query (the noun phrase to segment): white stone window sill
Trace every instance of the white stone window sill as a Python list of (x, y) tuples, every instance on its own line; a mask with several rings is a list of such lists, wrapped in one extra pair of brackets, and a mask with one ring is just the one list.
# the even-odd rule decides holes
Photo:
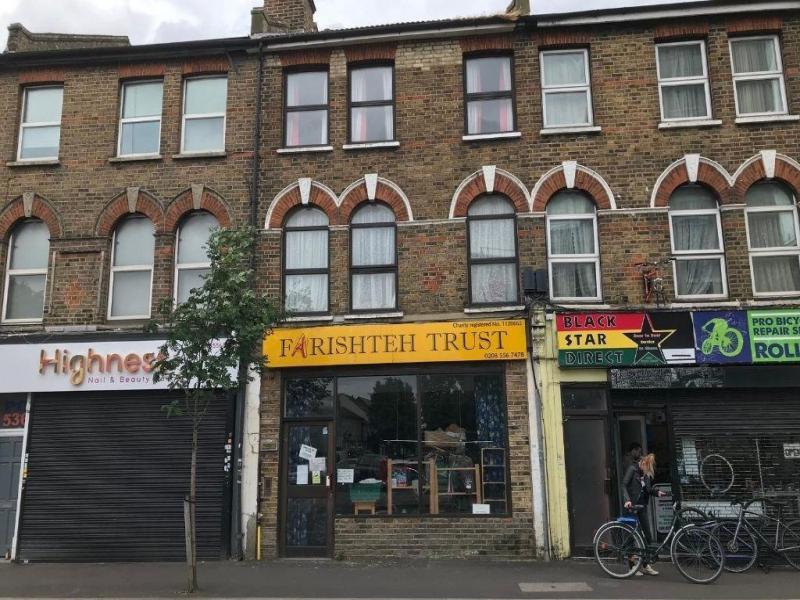
[(108, 159), (108, 163), (123, 163), (127, 162), (148, 161), (153, 161), (162, 160), (163, 156), (159, 154), (153, 154), (151, 155), (127, 156), (122, 156), (112, 157)]
[(358, 313), (345, 315), (344, 320), (375, 320), (391, 318), (401, 318), (404, 316), (404, 312), (400, 311), (395, 311), (391, 312), (371, 313), (364, 313), (360, 314)]
[(377, 149), (386, 148), (396, 148), (400, 146), (400, 141), (386, 141), (384, 142), (378, 142), (356, 143), (345, 144), (341, 147), (345, 150)]
[(746, 117), (738, 117), (735, 124), (769, 123), (770, 122), (793, 122), (800, 121), (800, 115), (767, 115)]
[(227, 156), (227, 152), (223, 150), (221, 151), (200, 152), (194, 153), (181, 153), (173, 155), (172, 158), (176, 160), (183, 160), (209, 158), (223, 158)]
[(57, 157), (56, 159), (52, 159), (20, 160), (8, 162), (6, 163), (6, 167), (50, 166), (56, 166), (60, 165), (60, 161)]
[(302, 316), (288, 317), (283, 320), (288, 323), (311, 322), (332, 322), (334, 317), (331, 315), (319, 315), (315, 316), (312, 315), (308, 316)]
[(333, 151), (333, 146), (328, 145), (326, 146), (308, 146), (304, 147), (288, 148), (280, 148), (276, 150), (277, 153), (282, 154), (309, 153), (313, 153), (328, 152)]
[(574, 134), (591, 133), (598, 133), (602, 131), (601, 126), (580, 126), (576, 127), (561, 127), (545, 128), (540, 131), (540, 135), (546, 136), (549, 135)]
[(512, 139), (521, 137), (522, 133), (518, 131), (512, 132), (497, 133), (483, 134), (471, 134), (462, 136), (462, 141), (484, 141), (504, 139)]
[(508, 306), (496, 306), (486, 307), (464, 308), (464, 314), (483, 314), (488, 313), (511, 312), (518, 312), (526, 309), (524, 305), (510, 305)]
[(722, 120), (703, 119), (705, 120), (681, 121), (668, 121), (659, 123), (658, 128), (662, 130), (670, 129), (696, 128), (722, 126)]

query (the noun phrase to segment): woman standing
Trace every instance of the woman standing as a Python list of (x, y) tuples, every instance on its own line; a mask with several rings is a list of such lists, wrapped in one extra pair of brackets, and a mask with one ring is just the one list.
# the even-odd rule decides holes
[[(623, 478), (623, 491), (624, 507), (632, 513), (634, 505), (643, 507), (636, 516), (638, 518), (648, 545), (654, 543), (655, 537), (652, 531), (649, 512), (650, 498), (655, 495), (660, 496), (667, 495), (662, 491), (657, 492), (653, 489), (655, 470), (655, 455), (651, 453), (643, 457), (636, 463), (629, 466)], [(645, 563), (642, 570), (646, 574), (655, 576), (659, 573), (650, 565)], [(637, 575), (641, 574), (640, 570)]]

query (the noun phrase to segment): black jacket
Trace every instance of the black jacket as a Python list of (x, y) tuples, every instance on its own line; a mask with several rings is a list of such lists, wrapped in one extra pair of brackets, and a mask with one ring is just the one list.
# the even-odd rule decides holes
[(653, 488), (654, 479), (643, 473), (638, 464), (634, 464), (629, 466), (624, 476), (622, 488), (623, 496), (623, 504), (629, 502), (635, 505), (647, 505), (651, 496), (655, 495)]

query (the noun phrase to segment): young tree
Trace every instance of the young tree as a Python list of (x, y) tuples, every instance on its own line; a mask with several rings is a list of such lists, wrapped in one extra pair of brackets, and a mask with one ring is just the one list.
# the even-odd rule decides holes
[(257, 234), (253, 228), (216, 230), (212, 233), (207, 248), (211, 266), (202, 286), (192, 290), (188, 299), (180, 304), (166, 303), (162, 308), (162, 323), (151, 325), (151, 330), (165, 329), (167, 340), (160, 349), (160, 355), (154, 365), (154, 380), (167, 382), (169, 389), (185, 391), (184, 398), (163, 407), (168, 416), (187, 416), (191, 423), (192, 436), (190, 484), (185, 505), (186, 539), (189, 594), (197, 590), (195, 502), (196, 498), (198, 441), (202, 420), (220, 390), (229, 390), (245, 384), (265, 369), (262, 347), (263, 337), (278, 319), (278, 312), (270, 300), (254, 290), (253, 260)]

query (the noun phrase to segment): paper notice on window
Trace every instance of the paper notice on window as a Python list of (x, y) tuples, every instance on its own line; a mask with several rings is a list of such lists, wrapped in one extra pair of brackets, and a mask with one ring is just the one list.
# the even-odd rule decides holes
[(297, 480), (296, 485), (308, 485), (308, 478), (309, 472), (308, 465), (297, 465)]
[(299, 453), (299, 457), (302, 459), (309, 460), (316, 457), (317, 449), (314, 447), (302, 444)]
[(491, 514), (491, 508), (489, 504), (476, 504), (478, 503), (472, 505), (472, 514)]
[(309, 459), (309, 470), (312, 472), (320, 472), (327, 471), (326, 462), (326, 457), (315, 457)]
[(354, 469), (337, 469), (337, 482), (341, 484), (350, 484), (354, 483)]
[(320, 472), (312, 472), (312, 485), (317, 485), (321, 484), (321, 476)]

